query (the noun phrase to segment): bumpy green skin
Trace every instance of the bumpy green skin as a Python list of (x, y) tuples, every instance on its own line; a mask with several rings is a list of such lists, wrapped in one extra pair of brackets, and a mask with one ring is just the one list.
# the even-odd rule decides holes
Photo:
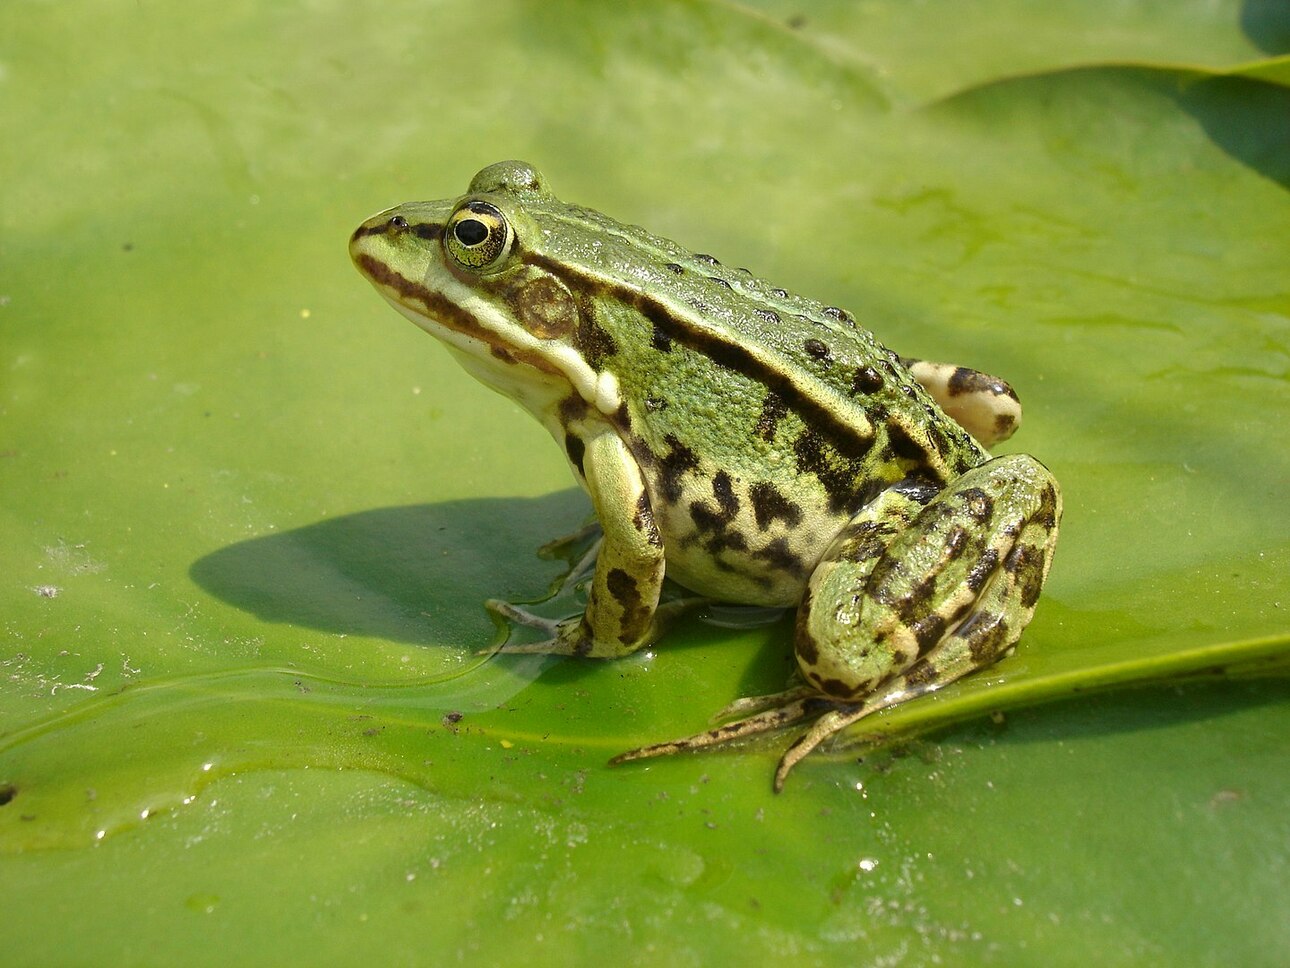
[[(769, 713), (683, 741), (637, 751), (631, 757), (697, 746), (826, 712), (830, 727), (936, 687), (996, 660), (1013, 645), (1031, 616), (1048, 570), (1060, 518), (1059, 486), (1043, 466), (1024, 454), (992, 459), (964, 425), (988, 443), (1012, 433), (1021, 411), (1008, 384), (970, 369), (898, 358), (844, 312), (775, 288), (750, 274), (552, 196), (532, 167), (507, 161), (480, 171), (462, 199), (401, 205), (365, 222), (350, 239), (354, 262), (395, 308), (447, 344), (470, 373), (529, 408), (560, 443), (604, 530), (585, 615), (550, 626), (552, 640), (523, 649), (605, 657), (624, 655), (658, 639), (669, 615), (657, 605), (664, 572), (701, 596), (739, 603), (799, 606), (794, 649), (809, 692), (799, 690)], [(519, 609), (498, 605), (511, 618), (543, 625)]]

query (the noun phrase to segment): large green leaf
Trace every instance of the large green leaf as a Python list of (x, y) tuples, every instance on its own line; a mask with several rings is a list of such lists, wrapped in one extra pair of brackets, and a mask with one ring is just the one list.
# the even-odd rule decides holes
[[(0, 899), (8, 963), (315, 963), (538, 960), (1096, 963), (1276, 963), (1290, 955), (1284, 874), (1290, 685), (1263, 675), (1286, 664), (1290, 513), (1286, 511), (1290, 404), (1290, 12), (1271, 2), (905, 3), (466, 3), (151, 5), (85, 1), (0, 6), (0, 629)], [(541, 599), (565, 567), (530, 551), (585, 518), (558, 450), (514, 406), (474, 385), (433, 343), (387, 310), (347, 263), (344, 239), (361, 217), (401, 199), (457, 194), (478, 167), (507, 156), (535, 161), (558, 192), (854, 311), (900, 352), (972, 364), (1010, 378), (1026, 403), (1026, 425), (1011, 445), (1039, 456), (1063, 483), (1067, 513), (1049, 588), (1017, 654), (983, 675), (880, 717), (854, 737), (942, 729), (894, 748), (813, 757), (776, 798), (768, 779), (782, 741), (611, 771), (611, 753), (694, 729), (732, 697), (780, 688), (791, 670), (785, 625), (689, 621), (652, 654), (612, 663), (479, 656), (496, 637), (483, 598)]]

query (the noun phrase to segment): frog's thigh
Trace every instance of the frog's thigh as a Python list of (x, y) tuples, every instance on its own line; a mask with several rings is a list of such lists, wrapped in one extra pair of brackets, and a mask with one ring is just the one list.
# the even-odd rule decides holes
[(984, 446), (988, 447), (1008, 439), (1020, 425), (1022, 412), (1020, 403), (1014, 391), (1006, 381), (980, 371), (947, 363), (902, 358), (910, 373), (936, 401), (941, 408)]
[(606, 430), (587, 441), (583, 466), (588, 491), (604, 535), (596, 562), (587, 608), (580, 624), (580, 639), (575, 652), (596, 657), (612, 657), (629, 653), (656, 639), (655, 617), (664, 574), (664, 549), (639, 467), (617, 434)]
[(1016, 642), (1031, 616), (1050, 564), (1060, 513), (1060, 491), (1048, 470), (1028, 455), (1008, 455), (974, 468), (946, 487), (882, 548), (869, 547), (873, 561), (835, 554), (847, 536), (841, 537), (812, 576), (809, 592), (799, 611), (796, 650), (803, 675), (824, 693), (844, 699), (857, 700), (904, 674), (908, 690), (926, 691), (994, 661)]

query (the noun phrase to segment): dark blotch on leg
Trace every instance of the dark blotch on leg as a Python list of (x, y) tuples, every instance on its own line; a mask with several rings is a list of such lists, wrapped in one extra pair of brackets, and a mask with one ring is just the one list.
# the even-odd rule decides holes
[(993, 547), (984, 551), (979, 559), (966, 576), (965, 582), (970, 590), (975, 593), (979, 593), (982, 588), (998, 566), (998, 553)]
[(983, 490), (979, 488), (971, 488), (961, 491), (959, 497), (967, 514), (979, 523), (985, 523), (991, 518), (994, 508), (993, 499)]
[(766, 531), (776, 519), (784, 520), (789, 527), (796, 527), (802, 519), (802, 512), (799, 506), (782, 494), (775, 485), (769, 482), (756, 482), (749, 488), (749, 496), (752, 503), (755, 520), (761, 530)]

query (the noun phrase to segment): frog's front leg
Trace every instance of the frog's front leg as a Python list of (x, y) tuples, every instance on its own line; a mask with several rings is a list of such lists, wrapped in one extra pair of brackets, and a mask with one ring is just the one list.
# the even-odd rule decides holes
[(664, 574), (664, 549), (640, 468), (617, 434), (608, 428), (586, 440), (581, 467), (597, 518), (603, 531), (584, 615), (557, 622), (540, 618), (501, 602), (489, 602), (490, 608), (510, 619), (550, 631), (552, 638), (543, 642), (505, 646), (500, 651), (569, 654), (597, 657), (614, 657), (628, 654), (658, 639), (664, 623), (679, 608), (658, 606)]

